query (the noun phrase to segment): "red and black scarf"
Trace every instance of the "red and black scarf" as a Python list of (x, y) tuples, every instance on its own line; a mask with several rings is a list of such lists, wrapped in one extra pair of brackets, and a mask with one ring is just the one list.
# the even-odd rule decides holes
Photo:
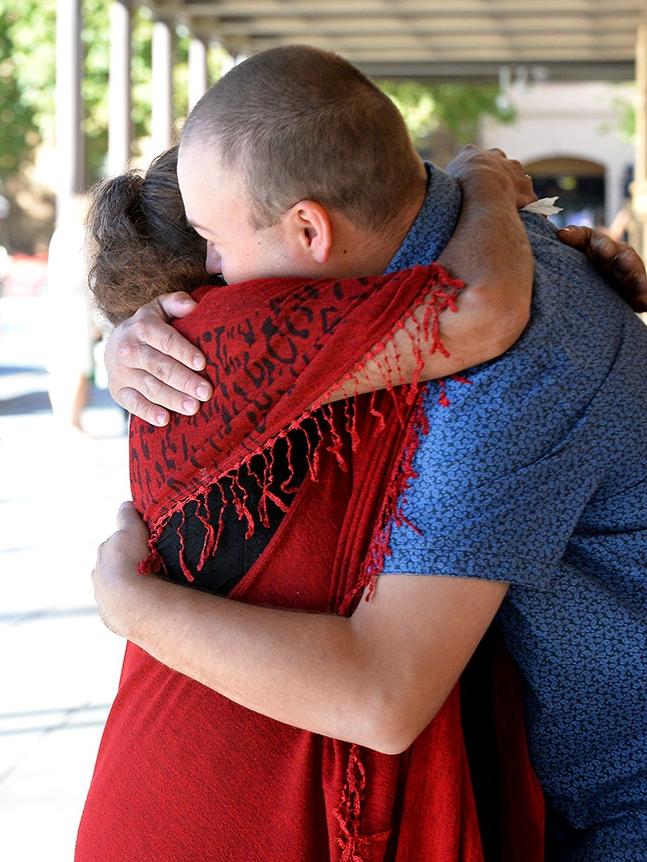
[[(386, 276), (335, 281), (269, 280), (196, 291), (198, 307), (175, 326), (205, 353), (214, 396), (194, 417), (175, 415), (167, 428), (156, 428), (136, 419), (131, 422), (131, 482), (134, 501), (151, 530), (150, 553), (140, 572), (163, 572), (164, 564), (155, 543), (174, 514), (201, 520), (205, 536), (198, 570), (219, 547), (223, 506), (230, 505), (248, 525), (248, 537), (267, 517), (267, 506), (279, 506), (286, 514), (267, 548), (229, 596), (243, 602), (350, 616), (364, 593), (368, 601), (388, 549), (390, 524), (404, 517), (400, 505), (413, 471), (413, 457), (425, 424), (420, 387), (416, 382), (324, 405), (327, 395), (344, 380), (356, 380), (362, 361), (378, 354), (392, 333), (415, 322), (412, 311), (427, 296), (427, 313), (411, 343), (427, 342), (442, 351), (438, 315), (447, 308), (453, 310), (461, 285), (436, 265)], [(247, 752), (254, 751), (254, 774), (261, 783), (278, 759), (288, 758), (292, 781), (273, 788), (241, 784), (234, 802), (239, 822), (248, 820), (250, 834), (240, 834), (225, 856), (212, 855), (202, 838), (203, 859), (249, 860), (252, 845), (256, 860), (287, 858), (344, 862), (459, 862), (481, 862), (483, 853), (461, 727), (458, 687), (432, 722), (403, 755), (391, 756), (289, 727), (238, 706), (209, 691), (209, 722), (236, 724), (237, 747), (205, 753), (216, 764), (209, 779), (218, 798), (218, 770), (226, 770), (228, 783), (248, 769)], [(515, 722), (506, 728), (505, 773), (513, 815), (524, 831), (508, 839), (507, 860), (541, 860), (541, 798), (528, 764), (516, 692), (500, 723)], [(316, 442), (306, 433), (309, 472), (289, 507), (272, 491), (273, 461), (278, 445), (283, 447), (290, 465), (289, 440), (308, 423), (317, 427)], [(249, 496), (238, 478), (243, 468), (257, 479), (257, 511), (251, 512)], [(221, 489), (220, 515), (213, 519), (208, 503), (215, 488)], [(195, 577), (180, 550), (181, 565), (188, 582)], [(397, 360), (383, 372), (398, 382)], [(285, 846), (293, 846), (294, 856), (272, 855)]]

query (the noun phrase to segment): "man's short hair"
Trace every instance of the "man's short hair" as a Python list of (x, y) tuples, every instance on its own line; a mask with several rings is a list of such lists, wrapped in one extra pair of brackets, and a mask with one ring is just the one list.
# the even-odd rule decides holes
[(402, 117), (390, 99), (356, 68), (336, 54), (304, 46), (296, 45), (271, 49), (248, 58), (220, 79), (201, 99), (190, 114), (183, 131), (183, 144), (198, 141), (215, 148), (226, 167), (242, 170), (255, 214), (254, 222), (258, 228), (275, 224), (283, 213), (300, 200), (311, 199), (332, 210), (340, 211), (358, 226), (377, 231), (387, 231), (417, 187), (423, 174), (422, 164), (413, 147)]

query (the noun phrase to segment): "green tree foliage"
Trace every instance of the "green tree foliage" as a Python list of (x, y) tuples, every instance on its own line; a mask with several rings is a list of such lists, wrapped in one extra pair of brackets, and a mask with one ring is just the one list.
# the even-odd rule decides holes
[[(0, 0), (0, 178), (10, 176), (18, 172), (31, 157), (42, 136), (41, 117), (35, 88), (29, 86), (23, 75), (25, 58), (23, 27), (17, 4)], [(36, 29), (32, 49), (37, 59), (35, 65), (48, 53), (41, 50)]]
[(394, 102), (403, 115), (416, 146), (423, 150), (430, 136), (441, 128), (451, 134), (458, 147), (477, 140), (480, 120), (485, 116), (492, 116), (503, 122), (514, 120), (514, 112), (502, 110), (497, 103), (498, 87), (492, 84), (450, 83), (426, 84), (413, 81), (396, 82), (392, 81), (382, 81), (378, 84)]
[(621, 139), (629, 143), (633, 143), (635, 139), (636, 127), (636, 115), (635, 104), (626, 98), (619, 97), (614, 100), (614, 108), (616, 116), (616, 128)]
[[(17, 172), (41, 141), (54, 142), (54, 126), (56, 0), (0, 0), (0, 177)], [(509, 120), (496, 106), (497, 87), (465, 84), (445, 84), (425, 85), (414, 82), (381, 82), (383, 88), (402, 111), (417, 145), (422, 148), (431, 134), (440, 128), (448, 130), (460, 145), (476, 138), (480, 118), (486, 114)], [(86, 181), (92, 182), (103, 173), (107, 151), (109, 40), (109, 1), (105, 0), (83, 0), (83, 26), (84, 66), (83, 93), (85, 108), (83, 127), (86, 143)], [(132, 90), (132, 120), (135, 143), (150, 134), (151, 58), (152, 18), (148, 7), (136, 3), (133, 17)], [(185, 116), (187, 107), (188, 50), (189, 32), (180, 26), (177, 32), (174, 77), (177, 119)], [(211, 49), (210, 72), (216, 78), (226, 62), (226, 52)]]

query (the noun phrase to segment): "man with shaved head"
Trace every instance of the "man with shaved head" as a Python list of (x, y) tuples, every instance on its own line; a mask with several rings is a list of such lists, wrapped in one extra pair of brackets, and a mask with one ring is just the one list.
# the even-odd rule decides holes
[[(336, 617), (240, 606), (221, 595), (197, 594), (209, 625), (182, 616), (182, 589), (150, 579), (141, 588), (146, 611), (134, 628), (119, 594), (141, 547), (142, 521), (132, 512), (101, 557), (94, 576), (99, 606), (109, 625), (164, 665), (249, 708), (282, 722), (394, 754), (406, 751), (437, 713), (493, 620), (522, 674), (531, 759), (546, 794), (548, 858), (575, 862), (639, 862), (646, 840), (644, 634), (647, 587), (647, 440), (638, 430), (647, 418), (647, 332), (630, 308), (593, 270), (585, 256), (560, 242), (553, 227), (541, 215), (521, 215), (534, 257), (534, 290), (530, 321), (521, 338), (500, 358), (501, 344), (462, 381), (449, 380), (440, 400), (437, 384), (429, 384), (423, 401), (429, 429), (418, 445), (401, 521), (392, 525), (390, 549), (374, 596), (340, 627)], [(188, 220), (207, 241), (207, 268), (231, 282), (268, 276), (343, 277), (399, 271), (439, 259), (473, 200), (473, 187), (484, 209), (491, 205), (511, 239), (493, 264), (490, 241), (497, 238), (475, 228), (454, 267), (494, 267), (502, 281), (514, 275), (524, 253), (501, 204), (496, 156), (461, 162), (463, 184), (417, 157), (397, 109), (366, 77), (337, 55), (299, 45), (263, 52), (236, 66), (203, 97), (186, 121), (177, 171)], [(195, 354), (164, 321), (159, 302), (116, 329), (109, 352), (111, 391), (126, 408), (159, 424), (200, 384), (187, 369)], [(120, 808), (123, 789), (132, 780), (125, 762), (108, 758), (117, 735), (129, 735), (128, 725), (119, 714), (110, 719), (79, 837), (88, 862), (88, 821), (101, 819), (145, 831), (146, 814)], [(444, 315), (440, 324), (452, 354), (473, 344), (488, 313), (492, 329), (506, 330), (507, 302), (471, 285), (460, 300), (458, 315)], [(354, 695), (369, 679), (381, 709), (372, 718)], [(163, 715), (150, 716), (151, 723), (180, 721), (183, 702), (172, 697)], [(164, 306), (177, 317), (192, 310), (191, 303), (174, 296)], [(146, 679), (137, 708), (147, 714)], [(196, 413), (199, 403), (191, 397), (182, 412)], [(216, 804), (236, 807), (236, 799), (220, 799)], [(179, 642), (173, 630), (179, 619), (183, 636)], [(169, 786), (169, 818), (175, 803)]]

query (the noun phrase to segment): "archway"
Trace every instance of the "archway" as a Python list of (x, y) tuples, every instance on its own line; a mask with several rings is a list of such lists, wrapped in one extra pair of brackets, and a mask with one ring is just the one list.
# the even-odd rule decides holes
[(606, 183), (605, 168), (603, 164), (586, 159), (570, 156), (554, 156), (533, 161), (525, 165), (527, 172), (532, 176), (536, 192), (539, 197), (559, 197), (558, 204), (564, 211), (551, 219), (561, 225), (572, 223), (585, 224), (593, 226), (605, 223), (605, 203)]

